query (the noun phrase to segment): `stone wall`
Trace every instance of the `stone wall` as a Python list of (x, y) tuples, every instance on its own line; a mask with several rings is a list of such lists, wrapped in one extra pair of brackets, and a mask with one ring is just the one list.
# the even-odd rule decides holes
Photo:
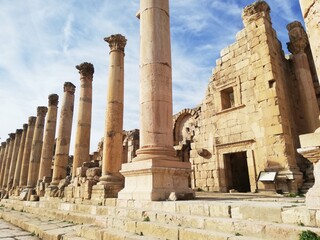
[[(305, 164), (295, 151), (299, 143), (297, 131), (299, 123), (299, 111), (303, 106), (299, 105), (299, 97), (295, 74), (291, 60), (285, 58), (281, 45), (272, 26), (269, 7), (264, 1), (253, 4), (244, 9), (243, 14), (244, 29), (237, 33), (236, 42), (223, 49), (213, 71), (204, 100), (199, 108), (200, 112), (195, 117), (182, 111), (174, 119), (175, 127), (174, 136), (180, 136), (175, 131), (181, 127), (182, 119), (188, 117), (195, 126), (190, 144), (190, 160), (193, 166), (194, 173), (191, 180), (192, 188), (210, 191), (228, 191), (232, 189), (243, 191), (270, 190), (297, 191), (302, 185), (302, 174), (299, 170), (298, 164)], [(276, 187), (273, 182), (265, 182), (257, 181), (260, 171), (277, 171)], [(176, 149), (180, 141), (176, 141)], [(186, 119), (185, 124), (191, 121)]]

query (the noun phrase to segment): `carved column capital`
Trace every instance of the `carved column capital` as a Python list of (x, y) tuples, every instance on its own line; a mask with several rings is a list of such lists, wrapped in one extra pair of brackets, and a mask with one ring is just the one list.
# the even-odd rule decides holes
[(22, 134), (23, 130), (24, 129), (17, 129), (16, 131), (16, 135)]
[(301, 23), (297, 21), (295, 21), (287, 25), (287, 28), (289, 36), (290, 42), (287, 43), (288, 50), (293, 54), (297, 54), (303, 52), (308, 44), (308, 38), (306, 33)]
[(91, 77), (91, 79), (94, 73), (94, 68), (93, 64), (86, 62), (84, 62), (76, 66), (76, 69), (78, 69), (80, 74), (81, 75), (85, 77)]
[(56, 106), (58, 105), (58, 101), (59, 97), (57, 94), (50, 94), (48, 97), (48, 105), (51, 106)]
[(9, 134), (8, 134), (10, 138), (10, 140), (14, 140), (15, 138), (16, 133), (15, 135), (15, 133), (11, 133)]
[(6, 142), (2, 142), (1, 145), (2, 148), (5, 148), (6, 146)]
[(250, 23), (262, 17), (265, 17), (270, 20), (270, 8), (268, 4), (264, 1), (257, 1), (252, 4), (244, 8), (242, 15), (243, 20), (245, 25), (248, 23)]
[(6, 140), (6, 144), (9, 144), (10, 142), (10, 138), (7, 138)]
[(37, 116), (40, 116), (45, 117), (46, 114), (48, 110), (47, 107), (43, 106), (39, 106), (37, 109)]
[(109, 43), (110, 51), (118, 50), (124, 52), (124, 49), (126, 45), (127, 41), (127, 39), (123, 36), (120, 34), (116, 34), (108, 37), (105, 37), (104, 40)]
[(31, 116), (30, 118), (29, 116), (28, 122), (28, 126), (33, 125), (34, 125), (36, 121), (36, 117), (35, 116)]
[(28, 128), (28, 124), (23, 124), (23, 129), (25, 132)]
[(72, 94), (72, 96), (75, 92), (75, 87), (76, 89), (75, 85), (70, 82), (65, 82), (64, 85), (64, 92), (66, 92), (66, 91)]

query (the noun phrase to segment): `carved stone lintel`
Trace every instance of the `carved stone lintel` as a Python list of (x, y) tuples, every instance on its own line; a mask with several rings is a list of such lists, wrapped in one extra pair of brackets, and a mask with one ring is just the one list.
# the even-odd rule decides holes
[(25, 132), (28, 128), (28, 124), (23, 124), (23, 129)]
[(287, 28), (289, 36), (290, 42), (287, 43), (288, 50), (293, 54), (297, 54), (303, 52), (308, 44), (308, 38), (306, 33), (301, 23), (297, 21), (295, 21), (287, 25)]
[(28, 126), (33, 125), (34, 125), (36, 121), (36, 117), (35, 116), (31, 116), (30, 118), (29, 116), (28, 122)]
[(75, 92), (75, 87), (76, 89), (75, 85), (70, 82), (65, 82), (64, 85), (64, 92), (66, 92), (66, 91), (72, 94), (72, 96)]
[(80, 74), (85, 77), (91, 77), (91, 79), (94, 73), (94, 68), (93, 64), (86, 62), (84, 62), (76, 66), (76, 69), (78, 69)]
[(109, 43), (110, 51), (119, 50), (123, 52), (126, 45), (127, 39), (123, 36), (120, 34), (116, 34), (108, 37), (104, 38), (105, 41)]
[(43, 118), (46, 114), (48, 110), (48, 108), (44, 106), (39, 106), (37, 109), (37, 116), (42, 116)]
[(59, 97), (57, 94), (50, 94), (48, 97), (48, 105), (51, 106), (56, 106), (58, 105), (58, 101)]

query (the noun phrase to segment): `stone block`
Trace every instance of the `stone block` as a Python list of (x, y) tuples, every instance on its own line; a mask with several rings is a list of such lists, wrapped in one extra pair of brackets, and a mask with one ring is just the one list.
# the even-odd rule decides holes
[(156, 237), (170, 240), (174, 240), (179, 239), (179, 230), (177, 227), (173, 227), (166, 225), (157, 224), (150, 222), (137, 222), (136, 233), (141, 235), (144, 236)]

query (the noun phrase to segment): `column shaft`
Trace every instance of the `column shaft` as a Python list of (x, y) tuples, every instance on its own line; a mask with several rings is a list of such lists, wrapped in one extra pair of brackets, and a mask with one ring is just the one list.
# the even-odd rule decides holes
[(85, 62), (75, 67), (79, 70), (81, 83), (80, 94), (78, 113), (77, 129), (76, 134), (75, 143), (75, 147), (73, 163), (72, 176), (75, 177), (76, 175), (76, 168), (81, 167), (84, 162), (90, 161), (89, 152), (90, 154), (90, 137), (91, 125), (92, 103), (92, 85), (94, 69), (93, 64)]
[(19, 184), (20, 187), (24, 187), (27, 185), (28, 173), (30, 157), (32, 144), (35, 126), (36, 118), (36, 117), (31, 116), (33, 117), (29, 117), (28, 122), (28, 126), (25, 143), (22, 161), (21, 168)]
[(44, 126), (46, 113), (47, 113), (47, 107), (43, 106), (37, 108), (37, 119), (35, 124), (35, 128), (33, 137), (32, 146), (31, 150), (29, 167), (28, 172), (27, 184), (27, 188), (35, 188), (38, 179), (40, 163), (42, 149), (43, 141)]
[(6, 141), (6, 142), (3, 154), (1, 166), (0, 177), (0, 187), (1, 189), (4, 177), (4, 171), (6, 163), (7, 152), (8, 152), (10, 142), (10, 138), (9, 137)]
[(21, 129), (17, 129), (15, 137), (14, 145), (13, 149), (13, 153), (12, 155), (10, 167), (8, 177), (8, 181), (7, 179), (8, 185), (8, 190), (10, 190), (12, 186), (13, 182), (14, 174), (16, 166), (17, 159), (20, 146), (22, 134), (23, 130)]
[(7, 187), (8, 181), (9, 172), (11, 163), (11, 159), (12, 159), (14, 143), (15, 137), (15, 133), (11, 133), (10, 135), (9, 133), (10, 138), (10, 142), (7, 156), (5, 169), (4, 170), (4, 177), (3, 181), (2, 186), (4, 189)]
[(49, 179), (46, 179), (51, 182), (51, 167), (54, 153), (55, 131), (56, 133), (57, 112), (58, 98), (59, 98), (57, 94), (52, 94), (47, 98), (49, 99), (48, 106), (48, 112), (47, 114), (45, 128), (43, 144), (41, 156), (39, 173), (38, 177), (38, 181), (42, 181), (44, 177)]
[(25, 147), (26, 136), (27, 134), (28, 124), (24, 124), (23, 126), (23, 130), (22, 134), (21, 139), (19, 150), (17, 158), (16, 168), (15, 169), (13, 183), (12, 188), (19, 186), (20, 177), (21, 169), (22, 164), (23, 154)]
[[(121, 168), (122, 161), (123, 123), (123, 113), (124, 91), (124, 48), (127, 41), (124, 36), (117, 34), (104, 39), (109, 43), (110, 51), (110, 55), (109, 70), (108, 83), (107, 106), (105, 118), (105, 128), (103, 152), (102, 169), (102, 176), (99, 180), (103, 182), (114, 181), (121, 181), (122, 177), (119, 178), (119, 171)], [(117, 178), (118, 175), (118, 179), (111, 179), (113, 178)]]
[(140, 0), (140, 33), (141, 37), (140, 48), (140, 73), (141, 77), (140, 84), (140, 149), (137, 154), (143, 154), (143, 149), (153, 149), (155, 154), (159, 149), (161, 155), (167, 154), (173, 156), (175, 155), (173, 148), (172, 119), (172, 80), (171, 57), (170, 31), (169, 8), (169, 0), (159, 1)]
[(293, 55), (292, 59), (294, 64), (294, 68), (295, 74), (298, 84), (299, 93), (301, 104), (300, 102), (301, 109), (304, 118), (300, 134), (306, 133), (313, 132), (320, 126), (320, 123), (318, 118), (319, 114), (319, 109), (314, 89), (313, 82), (307, 55), (305, 52), (308, 42), (307, 36), (300, 22), (295, 21), (287, 25), (289, 33), (290, 42), (288, 44), (288, 49)]
[(74, 104), (74, 98), (75, 86), (69, 82), (64, 83), (64, 94), (62, 102), (61, 110), (60, 115), (60, 119), (56, 144), (55, 158), (54, 162), (54, 166), (52, 179), (51, 186), (57, 186), (61, 180), (66, 177), (69, 154), (70, 142), (71, 135), (73, 114)]

